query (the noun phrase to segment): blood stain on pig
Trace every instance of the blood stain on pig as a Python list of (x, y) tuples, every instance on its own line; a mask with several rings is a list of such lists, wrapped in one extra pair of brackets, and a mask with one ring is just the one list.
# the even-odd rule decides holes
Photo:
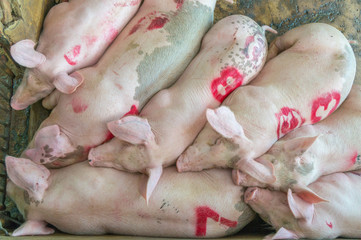
[(277, 137), (279, 138), (281, 137), (290, 131), (296, 128), (301, 126), (305, 121), (300, 112), (296, 109), (287, 107), (282, 107), (284, 108), (281, 108), (280, 112), (275, 114), (278, 122), (277, 131)]
[(163, 28), (163, 26), (170, 20), (165, 16), (161, 17), (157, 17), (154, 19), (152, 21), (148, 27), (147, 30), (152, 30), (156, 29)]
[(71, 65), (73, 66), (77, 64), (76, 58), (79, 56), (81, 49), (81, 45), (77, 45), (75, 46), (69, 51), (64, 55), (65, 60)]
[(313, 124), (325, 118), (329, 115), (334, 111), (336, 110), (336, 109), (339, 104), (340, 100), (341, 97), (339, 92), (335, 91), (334, 91), (322, 95), (314, 100), (312, 104), (311, 115), (311, 123)]
[(88, 105), (83, 103), (82, 102), (79, 98), (75, 97), (72, 100), (72, 106), (74, 113), (81, 113), (85, 111), (88, 107)]
[(178, 5), (176, 7), (177, 9), (181, 8), (184, 2), (184, 0), (174, 0), (174, 2)]
[(332, 222), (327, 222), (326, 220), (326, 225), (330, 228), (331, 228), (332, 230), (333, 226)]
[(231, 92), (243, 84), (243, 76), (239, 72), (237, 68), (233, 67), (227, 67), (221, 71), (221, 76), (213, 80), (211, 84), (211, 90), (214, 97), (214, 98), (220, 102), (224, 102), (223, 101)]

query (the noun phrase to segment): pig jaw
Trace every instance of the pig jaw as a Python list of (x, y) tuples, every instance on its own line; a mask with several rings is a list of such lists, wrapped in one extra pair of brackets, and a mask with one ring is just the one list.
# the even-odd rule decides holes
[(25, 69), (24, 77), (21, 83), (17, 89), (14, 95), (11, 99), (11, 107), (16, 110), (22, 110), (26, 108), (30, 105), (34, 103), (38, 100), (48, 95), (52, 91), (54, 87), (50, 83), (50, 79), (46, 76), (42, 74), (36, 69)]
[(259, 214), (262, 219), (277, 229), (283, 228), (290, 229), (296, 233), (299, 237), (303, 237), (299, 230), (299, 227), (297, 221), (292, 214), (291, 210), (289, 208), (287, 200), (287, 195), (282, 192), (275, 192), (265, 189), (255, 187), (251, 187), (245, 191), (244, 200), (246, 204), (249, 204), (253, 210)]

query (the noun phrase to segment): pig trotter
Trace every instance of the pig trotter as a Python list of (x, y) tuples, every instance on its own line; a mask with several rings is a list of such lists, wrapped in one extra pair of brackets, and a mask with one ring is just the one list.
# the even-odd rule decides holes
[(10, 51), (11, 55), (16, 62), (21, 65), (28, 68), (34, 68), (38, 66), (46, 61), (46, 57), (41, 53), (34, 50), (35, 43), (31, 40), (27, 39), (18, 42), (15, 44), (11, 46)]
[(12, 236), (16, 236), (35, 235), (47, 235), (52, 234), (55, 232), (54, 229), (47, 227), (47, 223), (43, 221), (31, 220), (29, 220), (24, 223), (18, 228), (13, 232)]

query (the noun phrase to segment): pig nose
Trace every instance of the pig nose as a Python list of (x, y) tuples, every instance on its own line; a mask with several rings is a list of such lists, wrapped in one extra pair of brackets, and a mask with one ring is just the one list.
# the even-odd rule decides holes
[(186, 153), (182, 153), (184, 154), (180, 155), (176, 163), (176, 165), (178, 172), (180, 172), (187, 171), (188, 167), (187, 165), (188, 159), (186, 155)]
[(251, 187), (246, 190), (244, 200), (246, 204), (247, 202), (247, 204), (251, 201), (255, 200), (257, 192), (258, 192), (258, 188), (256, 187)]
[(15, 110), (22, 110), (26, 108), (28, 106), (24, 106), (24, 104), (19, 103), (13, 96), (11, 99), (11, 104), (10, 102), (11, 107)]
[(93, 148), (89, 151), (88, 158), (89, 164), (92, 166), (94, 166), (94, 162), (97, 161), (96, 158), (96, 154), (94, 152), (94, 148)]

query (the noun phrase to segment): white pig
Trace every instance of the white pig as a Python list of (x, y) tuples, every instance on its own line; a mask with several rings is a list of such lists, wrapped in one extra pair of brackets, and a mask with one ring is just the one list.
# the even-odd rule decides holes
[(245, 193), (244, 197), (244, 201), (250, 205), (261, 217), (264, 220), (273, 226), (278, 232), (269, 238), (276, 239), (296, 239), (301, 238), (324, 239), (331, 239), (339, 237), (354, 238), (361, 238), (361, 191), (359, 191), (361, 182), (361, 171), (356, 172), (336, 173), (320, 177), (317, 181), (309, 185), (310, 189), (322, 197), (330, 201), (314, 204), (309, 202), (299, 197), (290, 190), (287, 193), (254, 187), (248, 188)]
[[(157, 188), (153, 194), (154, 201), (148, 205), (135, 189), (143, 176), (139, 174), (129, 173), (108, 168), (96, 168), (89, 166), (85, 161), (65, 168), (50, 170), (47, 189), (42, 202), (30, 197), (28, 192), (18, 187), (10, 180), (7, 185), (7, 195), (14, 200), (19, 210), (27, 221), (13, 232), (13, 236), (30, 235), (44, 235), (53, 233), (54, 229), (47, 227), (48, 223), (65, 233), (84, 235), (119, 234), (145, 236), (168, 237), (219, 237), (233, 234), (239, 231), (254, 218), (255, 214), (243, 201), (243, 188), (233, 184), (230, 171), (217, 169), (198, 173), (179, 174), (174, 167), (165, 170)], [(6, 166), (11, 169), (8, 173), (11, 179), (19, 177), (33, 187), (48, 169), (27, 159), (20, 161), (11, 157), (6, 157)], [(32, 172), (28, 172), (29, 165), (32, 165)], [(36, 172), (35, 168), (43, 168)]]
[(77, 70), (95, 64), (103, 54), (106, 49), (117, 36), (136, 12), (142, 0), (71, 0), (68, 2), (64, 2), (51, 8), (44, 21), (43, 29), (35, 50), (34, 49), (36, 43), (28, 39), (20, 41), (11, 47), (11, 54), (15, 61), (21, 65), (27, 67), (22, 81), (11, 100), (11, 107), (17, 110), (25, 109), (29, 105), (46, 96), (56, 87), (60, 91), (68, 94), (74, 92), (81, 83), (80, 79), (67, 75)]
[(325, 118), (335, 110), (342, 103), (349, 93), (355, 76), (356, 67), (355, 56), (349, 43), (342, 33), (330, 25), (319, 23), (312, 23), (295, 28), (275, 40), (269, 51), (269, 58), (261, 72), (249, 85), (237, 89), (227, 97), (222, 106), (215, 110), (207, 109), (207, 119), (209, 123), (204, 128), (193, 143), (177, 161), (177, 167), (179, 171), (196, 171), (213, 167), (232, 167), (263, 181), (275, 181), (274, 176), (270, 172), (270, 164), (257, 162), (254, 159), (265, 153), (277, 140), (288, 132), (303, 125), (315, 123)]
[(181, 77), (172, 87), (161, 91), (153, 97), (140, 113), (140, 117), (134, 116), (127, 116), (121, 119), (108, 123), (108, 130), (117, 137), (110, 141), (91, 150), (88, 157), (92, 166), (111, 167), (122, 170), (143, 172), (149, 174), (149, 180), (144, 185), (142, 195), (148, 200), (161, 175), (163, 167), (174, 164), (177, 158), (194, 139), (206, 122), (205, 113), (207, 107), (217, 107), (236, 88), (251, 81), (262, 68), (266, 58), (267, 48), (267, 41), (264, 35), (264, 29), (251, 19), (241, 15), (233, 15), (219, 21), (205, 36), (202, 43), (201, 51), (191, 63)]
[(216, 0), (185, 0), (182, 4), (169, 0), (146, 0), (136, 15), (122, 32), (103, 56), (97, 65), (80, 70), (72, 74), (73, 77), (87, 80), (71, 95), (61, 94), (53, 95), (45, 101), (48, 106), (56, 105), (48, 118), (44, 120), (34, 138), (22, 156), (27, 157), (40, 164), (47, 164), (47, 167), (61, 167), (87, 159), (89, 149), (96, 146), (113, 137), (107, 128), (107, 122), (119, 119), (128, 112), (136, 112), (138, 108), (142, 108), (149, 98), (161, 89), (169, 86), (179, 77), (200, 47), (201, 39), (212, 23), (212, 18)]
[[(338, 110), (329, 117), (322, 121), (313, 125), (303, 126), (287, 134), (273, 145), (267, 153), (255, 160), (259, 162), (266, 162), (271, 165), (270, 172), (276, 178), (276, 182), (263, 182), (268, 186), (276, 190), (286, 191), (290, 188), (304, 199), (315, 203), (322, 200), (306, 187), (311, 183), (318, 179), (320, 176), (338, 172), (357, 170), (361, 168), (361, 148), (360, 144), (361, 140), (361, 86), (354, 84), (348, 97)], [(236, 182), (244, 186), (254, 185), (254, 180), (242, 173), (236, 175)]]

